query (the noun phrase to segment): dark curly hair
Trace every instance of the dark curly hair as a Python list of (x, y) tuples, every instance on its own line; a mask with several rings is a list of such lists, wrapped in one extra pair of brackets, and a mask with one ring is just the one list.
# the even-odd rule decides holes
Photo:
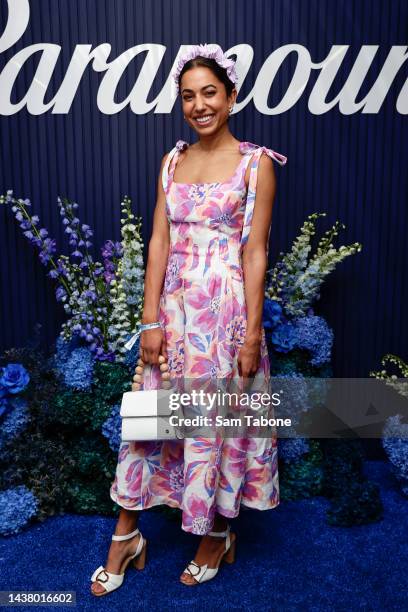
[(181, 79), (184, 73), (193, 68), (197, 66), (205, 67), (210, 69), (219, 80), (224, 84), (226, 91), (227, 97), (229, 97), (235, 87), (234, 83), (228, 77), (226, 69), (221, 66), (213, 59), (200, 56), (198, 56), (185, 63), (179, 75), (178, 81), (179, 89), (181, 93)]

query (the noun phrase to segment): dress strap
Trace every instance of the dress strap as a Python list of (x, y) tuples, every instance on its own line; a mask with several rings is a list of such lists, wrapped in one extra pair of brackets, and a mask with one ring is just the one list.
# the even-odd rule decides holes
[(166, 160), (165, 164), (163, 168), (162, 177), (162, 182), (165, 193), (167, 193), (169, 187), (172, 180), (179, 153), (190, 145), (187, 142), (182, 140), (178, 140), (175, 146), (170, 152)]
[[(259, 162), (263, 152), (276, 161), (282, 166), (286, 164), (287, 160), (287, 157), (264, 146), (259, 146), (250, 142), (240, 142), (240, 150), (244, 155), (248, 154), (252, 155), (251, 167), (244, 219), (243, 228), (241, 238), (241, 250), (246, 243), (247, 243), (251, 227), (255, 202)], [(269, 229), (267, 244), (267, 257), (268, 255), (271, 226)]]

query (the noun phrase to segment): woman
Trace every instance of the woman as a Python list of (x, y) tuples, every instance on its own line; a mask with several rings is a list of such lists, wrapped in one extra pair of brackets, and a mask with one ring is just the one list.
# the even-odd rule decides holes
[[(267, 384), (271, 375), (262, 321), (265, 276), (268, 260), (268, 244), (276, 185), (272, 158), (284, 165), (287, 158), (269, 149), (236, 140), (227, 123), (237, 97), (235, 63), (226, 57), (218, 45), (199, 45), (191, 48), (179, 61), (173, 75), (182, 103), (184, 118), (199, 137), (193, 146), (181, 140), (162, 161), (146, 273), (142, 324), (157, 323), (140, 334), (140, 358), (152, 367), (152, 379), (144, 381), (144, 388), (160, 388), (159, 356), (166, 358), (171, 376), (202, 381), (240, 377), (244, 379), (255, 377)], [(144, 566), (146, 543), (137, 527), (140, 510), (161, 504), (182, 508), (182, 530), (203, 536), (195, 556), (179, 578), (186, 585), (195, 585), (215, 577), (221, 560), (234, 561), (235, 534), (231, 533), (227, 519), (237, 516), (241, 505), (264, 510), (276, 507), (279, 502), (276, 437), (223, 439), (218, 436), (164, 441), (122, 443), (115, 477), (110, 493), (111, 498), (122, 507), (105, 567), (101, 566), (92, 575), (92, 593), (103, 596), (122, 585), (125, 570), (131, 561), (140, 569)]]

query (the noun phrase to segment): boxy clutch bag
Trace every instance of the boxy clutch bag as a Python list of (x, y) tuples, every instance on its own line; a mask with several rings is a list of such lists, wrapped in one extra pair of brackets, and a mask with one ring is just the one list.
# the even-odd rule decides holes
[(121, 422), (121, 438), (123, 442), (130, 441), (143, 441), (177, 439), (183, 439), (183, 432), (175, 425), (170, 423), (170, 417), (174, 414), (170, 408), (169, 396), (172, 392), (172, 387), (168, 370), (169, 369), (164, 357), (160, 354), (159, 363), (162, 379), (162, 389), (140, 389), (142, 383), (152, 372), (152, 365), (144, 363), (142, 359), (138, 359), (131, 391), (123, 393), (120, 410)]

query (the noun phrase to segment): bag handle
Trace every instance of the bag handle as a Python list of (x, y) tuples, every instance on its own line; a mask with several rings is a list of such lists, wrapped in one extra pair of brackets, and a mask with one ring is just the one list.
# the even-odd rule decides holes
[[(149, 364), (143, 361), (143, 359), (139, 356), (135, 370), (135, 374), (133, 377), (132, 387), (132, 391), (139, 391), (144, 379), (144, 372), (146, 368), (151, 376), (151, 368), (152, 364)], [(161, 385), (163, 389), (169, 389), (171, 386), (169, 367), (168, 363), (163, 355), (160, 354), (158, 360), (161, 373), (162, 383)]]

